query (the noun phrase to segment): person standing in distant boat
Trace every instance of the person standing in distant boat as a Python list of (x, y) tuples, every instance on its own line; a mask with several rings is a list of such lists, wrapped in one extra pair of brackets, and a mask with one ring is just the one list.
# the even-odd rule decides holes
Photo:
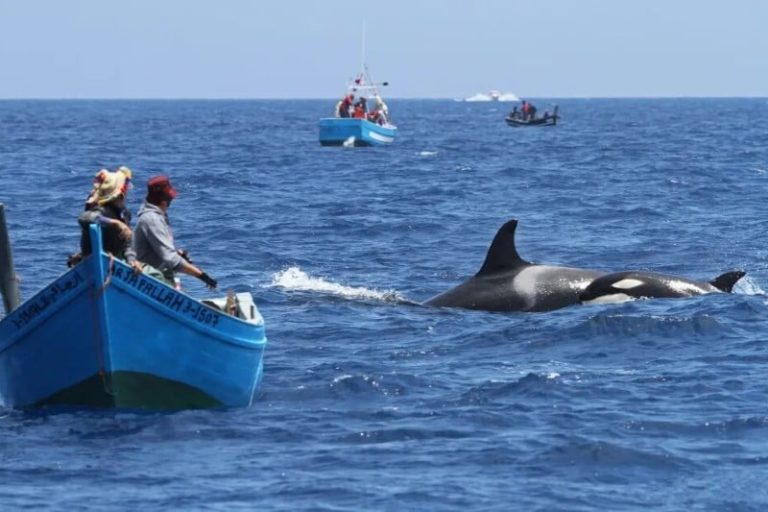
[(523, 100), (521, 106), (522, 119), (523, 121), (527, 121), (528, 120), (529, 110), (529, 106), (527, 102), (528, 101)]
[(529, 103), (528, 102), (528, 107), (529, 113), (528, 118), (529, 116), (529, 120), (533, 120), (536, 118), (536, 114), (537, 110), (535, 106), (533, 104)]
[(129, 225), (131, 217), (130, 213), (126, 206), (127, 193), (131, 186), (132, 171), (126, 167), (122, 166), (113, 172), (103, 169), (96, 174), (92, 190), (85, 204), (85, 211), (78, 217), (78, 222), (81, 227), (81, 254), (71, 256), (69, 266), (74, 266), (84, 257), (89, 255), (93, 252), (89, 231), (90, 225), (97, 224), (101, 226), (102, 234), (102, 246), (103, 250), (137, 268), (137, 264), (132, 247), (132, 232)]
[(143, 272), (164, 281), (171, 286), (175, 286), (175, 273), (179, 272), (191, 275), (203, 281), (209, 288), (214, 289), (217, 285), (217, 281), (189, 261), (185, 251), (181, 251), (176, 249), (167, 212), (172, 201), (178, 194), (167, 176), (153, 176), (148, 182), (148, 193), (144, 203), (138, 213), (138, 220), (133, 239), (133, 247), (137, 259), (144, 265)]
[(337, 110), (337, 117), (344, 118), (349, 118), (354, 98), (354, 94), (349, 94), (342, 99), (338, 105)]
[(383, 125), (383, 123), (379, 111), (374, 109), (369, 112), (368, 113), (366, 117), (367, 120), (371, 122), (376, 124)]
[(389, 113), (388, 108), (386, 104), (380, 96), (377, 93), (374, 97), (374, 110), (377, 114), (377, 120), (378, 124), (383, 125), (389, 123)]

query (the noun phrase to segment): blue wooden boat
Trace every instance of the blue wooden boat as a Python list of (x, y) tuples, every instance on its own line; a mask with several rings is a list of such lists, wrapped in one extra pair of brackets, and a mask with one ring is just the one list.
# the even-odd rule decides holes
[(394, 140), (398, 129), (392, 124), (380, 125), (364, 119), (352, 118), (322, 118), (319, 124), (320, 132), (319, 139), (322, 146), (381, 146), (391, 144)]
[[(133, 273), (129, 266), (100, 251), (91, 255), (6, 315), (0, 322), (0, 394), (5, 406), (21, 408), (55, 405), (154, 409), (179, 409), (250, 405), (261, 380), (266, 339), (263, 320), (249, 292), (202, 302), (147, 275)], [(91, 247), (102, 247), (100, 229), (91, 227)]]

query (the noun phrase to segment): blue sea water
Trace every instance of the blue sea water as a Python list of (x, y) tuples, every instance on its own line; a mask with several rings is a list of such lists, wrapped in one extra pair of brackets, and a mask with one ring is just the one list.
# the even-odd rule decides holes
[[(0, 408), (0, 506), (4, 510), (532, 510), (692, 510), (759, 511), (768, 509), (768, 381), (763, 364), (768, 363), (768, 268), (765, 242), (768, 171), (768, 99), (559, 99), (563, 124), (552, 129), (515, 129), (502, 122), (510, 104), (419, 100), (390, 100), (400, 139), (388, 148), (321, 148), (317, 142), (317, 120), (331, 111), (334, 101), (0, 101), (0, 202), (4, 202), (24, 298), (64, 272), (66, 256), (78, 247), (77, 217), (97, 169), (126, 164), (136, 173), (129, 205), (137, 211), (148, 176), (169, 173), (180, 193), (170, 212), (177, 242), (226, 289), (251, 290), (265, 319), (269, 338), (262, 388), (252, 408), (164, 413), (79, 410), (21, 411)], [(607, 270), (646, 269), (706, 280), (735, 267), (748, 271), (733, 293), (599, 306), (575, 306), (547, 313), (493, 313), (405, 305), (402, 299), (422, 301), (461, 282), (478, 270), (496, 230), (509, 218), (518, 218), (517, 243), (521, 257), (536, 262)], [(210, 293), (188, 276), (182, 283), (194, 295)]]

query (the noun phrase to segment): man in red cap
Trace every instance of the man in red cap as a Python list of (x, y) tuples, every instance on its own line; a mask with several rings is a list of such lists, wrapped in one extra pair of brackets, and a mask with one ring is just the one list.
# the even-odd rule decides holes
[[(137, 260), (157, 270), (168, 284), (174, 287), (174, 274), (179, 271), (201, 279), (210, 288), (216, 288), (218, 282), (188, 260), (185, 253), (176, 249), (167, 212), (172, 201), (178, 194), (167, 176), (153, 176), (148, 183), (148, 193), (145, 201), (138, 213), (138, 222), (134, 231), (133, 246)], [(148, 274), (153, 275), (150, 268)]]

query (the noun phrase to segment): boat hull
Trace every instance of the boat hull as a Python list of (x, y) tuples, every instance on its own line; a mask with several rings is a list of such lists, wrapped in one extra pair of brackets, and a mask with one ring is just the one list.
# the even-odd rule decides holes
[(397, 128), (392, 125), (380, 125), (364, 119), (352, 118), (324, 118), (319, 121), (319, 140), (321, 145), (326, 146), (385, 146), (393, 143), (397, 133)]
[(525, 121), (518, 119), (508, 117), (504, 119), (508, 125), (516, 127), (551, 127), (557, 125), (557, 117), (552, 117), (545, 119), (544, 118), (527, 121)]
[(246, 321), (205, 304), (145, 274), (136, 274), (126, 265), (103, 254), (89, 256), (0, 321), (0, 392), (5, 406), (20, 408), (54, 405), (156, 409), (178, 409), (226, 406), (247, 406), (252, 403), (263, 373), (263, 356), (266, 340), (263, 321), (252, 303), (253, 319)]

